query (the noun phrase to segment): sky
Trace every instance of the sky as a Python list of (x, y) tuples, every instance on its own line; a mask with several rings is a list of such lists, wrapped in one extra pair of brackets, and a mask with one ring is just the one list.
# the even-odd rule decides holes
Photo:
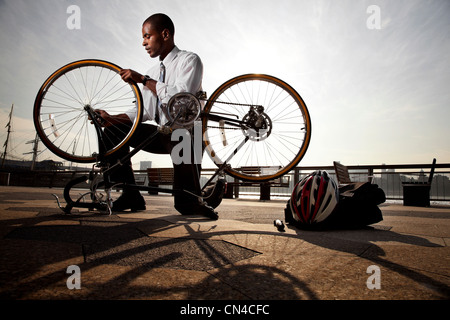
[[(176, 25), (175, 42), (179, 48), (197, 53), (204, 63), (203, 88), (209, 95), (226, 80), (244, 73), (266, 73), (286, 81), (302, 96), (312, 117), (312, 138), (307, 152), (299, 165), (330, 165), (336, 160), (348, 165), (380, 164), (429, 163), (436, 156), (438, 163), (450, 163), (450, 0), (321, 0), (190, 0), (94, 0), (0, 0), (0, 147), (3, 151), (9, 112), (14, 102), (11, 153), (29, 159), (32, 144), (23, 144), (35, 137), (32, 115), (34, 100), (41, 85), (51, 73), (69, 62), (89, 58), (102, 59), (143, 73), (158, 61), (149, 57), (142, 46), (141, 23), (153, 13), (162, 12), (170, 16)], [(132, 161), (137, 167), (140, 160), (152, 160), (155, 166), (169, 166), (170, 157), (139, 153)], [(74, 12), (67, 9), (74, 4), (80, 9), (79, 29), (70, 29), (67, 24)], [(40, 154), (38, 160), (52, 159), (63, 161), (47, 151)], [(39, 150), (46, 150), (41, 143)]]

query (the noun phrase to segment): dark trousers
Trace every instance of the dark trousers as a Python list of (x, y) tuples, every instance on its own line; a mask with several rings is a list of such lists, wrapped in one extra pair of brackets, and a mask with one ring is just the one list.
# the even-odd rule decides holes
[[(191, 141), (191, 161), (187, 163), (176, 164), (172, 162), (174, 170), (174, 175), (173, 190), (186, 190), (194, 194), (199, 195), (201, 190), (200, 183), (201, 164), (195, 164), (194, 159), (193, 141)], [(135, 148), (143, 141), (158, 130), (157, 126), (149, 124), (140, 124), (136, 129), (127, 145), (111, 155), (107, 158), (107, 162), (114, 164), (129, 153), (129, 147)], [(163, 134), (158, 132), (153, 140), (142, 149), (145, 151), (157, 154), (171, 154), (172, 150), (179, 141), (171, 141), (171, 134)], [(119, 182), (131, 184), (135, 184), (135, 180), (130, 159), (109, 175), (112, 182)], [(182, 210), (187, 207), (200, 204), (198, 198), (183, 192), (174, 194), (174, 205), (177, 210)], [(118, 138), (120, 142), (124, 136), (124, 132), (129, 132), (118, 126), (114, 127), (108, 127), (104, 129), (105, 139), (105, 144), (110, 148), (112, 144), (117, 143)], [(193, 139), (193, 134), (190, 138)]]

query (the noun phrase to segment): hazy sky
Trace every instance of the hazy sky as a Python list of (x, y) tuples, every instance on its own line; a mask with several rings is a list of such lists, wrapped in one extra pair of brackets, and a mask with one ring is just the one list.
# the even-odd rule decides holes
[[(126, 0), (0, 0), (0, 131), (0, 148), (5, 142), (7, 117), (12, 103), (14, 103), (13, 136), (14, 150), (18, 155), (31, 149), (31, 144), (22, 149), (19, 144), (34, 138), (32, 110), (35, 97), (41, 85), (52, 72), (71, 61), (87, 58), (103, 59), (143, 73), (157, 61), (149, 58), (142, 46), (141, 27), (144, 20), (153, 13), (164, 12), (173, 19), (176, 28), (175, 41), (180, 48), (198, 53), (204, 62), (204, 89), (210, 94), (222, 83), (232, 77), (246, 73), (267, 73), (282, 79), (292, 85), (305, 100), (312, 118), (312, 139), (307, 153), (300, 165), (331, 165), (334, 159), (347, 164), (365, 164), (430, 163), (434, 156), (441, 162), (450, 163), (450, 0), (392, 0), (388, 1), (334, 0), (313, 1), (309, 0), (190, 0)], [(81, 29), (69, 29), (66, 23), (71, 14), (66, 11), (70, 5), (77, 5), (81, 11)], [(147, 160), (164, 159), (149, 154)], [(50, 153), (43, 153), (40, 160), (51, 157)], [(378, 20), (380, 28), (371, 28)], [(146, 157), (139, 156), (134, 162)]]

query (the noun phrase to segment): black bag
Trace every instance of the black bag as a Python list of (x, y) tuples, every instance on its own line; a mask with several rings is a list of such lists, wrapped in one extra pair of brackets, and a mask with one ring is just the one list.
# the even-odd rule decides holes
[(357, 182), (344, 185), (339, 187), (340, 199), (341, 200), (354, 202), (360, 205), (378, 205), (385, 202), (386, 199), (384, 191), (375, 184), (371, 184), (370, 182)]
[(333, 213), (322, 222), (312, 225), (307, 225), (301, 224), (293, 219), (288, 200), (285, 210), (285, 218), (286, 222), (292, 224), (301, 229), (314, 230), (343, 229), (351, 229), (364, 227), (381, 221), (383, 220), (381, 211), (378, 207), (379, 204), (384, 203), (386, 199), (384, 191), (378, 187), (378, 185), (367, 182), (363, 183), (352, 183), (339, 187), (339, 201), (337, 206)]
[(372, 184), (368, 182), (362, 183), (358, 182), (356, 183), (352, 183), (339, 187), (339, 193), (340, 193), (338, 206), (326, 222), (329, 227), (346, 228), (359, 228), (382, 221), (383, 220), (381, 211), (377, 205), (384, 203), (386, 199), (384, 191), (375, 184)]

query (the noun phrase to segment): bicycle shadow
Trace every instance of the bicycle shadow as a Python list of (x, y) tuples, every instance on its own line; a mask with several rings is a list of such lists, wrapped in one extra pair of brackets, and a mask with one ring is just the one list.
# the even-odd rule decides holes
[[(450, 298), (450, 289), (447, 284), (431, 277), (415, 266), (408, 266), (398, 262), (394, 262), (382, 247), (382, 243), (391, 244), (406, 245), (433, 248), (439, 248), (443, 246), (420, 236), (401, 234), (389, 230), (370, 227), (360, 229), (315, 231), (305, 231), (290, 226), (286, 227), (290, 232), (281, 233), (277, 231), (270, 232), (252, 231), (215, 231), (211, 235), (217, 236), (236, 235), (241, 234), (259, 236), (275, 236), (286, 241), (274, 241), (274, 245), (280, 246), (271, 252), (274, 264), (284, 260), (284, 255), (300, 255), (306, 252), (301, 250), (297, 251), (289, 244), (290, 240), (301, 240), (310, 245), (305, 250), (316, 250), (319, 256), (327, 250), (326, 256), (338, 255), (343, 253), (362, 258), (368, 261), (366, 268), (371, 265), (376, 265), (408, 278), (418, 284), (433, 289), (437, 299)], [(276, 290), (282, 282), (281, 287), (291, 288), (290, 293), (269, 295), (271, 298), (280, 299), (317, 299), (318, 295), (310, 285), (308, 281), (304, 281), (290, 273), (290, 286), (283, 281), (275, 282), (265, 288), (269, 290)], [(247, 288), (260, 280), (267, 281), (267, 276), (253, 277), (258, 273), (256, 265), (242, 263), (233, 267), (241, 270), (234, 280), (227, 280), (231, 283), (235, 282), (235, 287)], [(234, 273), (232, 269), (224, 268), (211, 276), (225, 279)], [(284, 272), (284, 268), (266, 266), (267, 270), (264, 272), (275, 274)], [(305, 262), (304, 267), (300, 264), (296, 265), (299, 269), (308, 268), (312, 265)], [(262, 295), (255, 291), (250, 296), (257, 299)], [(324, 257), (322, 262), (324, 270), (329, 268)], [(242, 285), (242, 278), (248, 278), (247, 285)], [(251, 270), (255, 270), (254, 276), (251, 275)], [(360, 285), (365, 288), (365, 281)], [(364, 275), (367, 269), (363, 269)], [(330, 251), (335, 252), (330, 255)]]
[[(289, 243), (294, 240), (301, 240), (315, 247), (355, 255), (405, 276), (418, 283), (426, 283), (440, 290), (442, 295), (450, 298), (449, 287), (415, 269), (384, 259), (385, 251), (374, 243), (381, 242), (394, 242), (426, 247), (441, 247), (424, 238), (411, 235), (400, 234), (387, 230), (350, 230), (326, 232), (308, 232), (288, 228), (288, 232), (243, 230), (221, 230), (219, 224), (198, 217), (170, 216), (151, 219), (120, 218), (116, 216), (99, 216), (91, 213), (67, 215), (57, 213), (49, 208), (41, 208), (47, 214), (25, 218), (1, 220), (2, 245), (1, 249), (2, 271), (0, 277), (2, 285), (0, 296), (4, 299), (26, 299), (30, 291), (57, 288), (59, 298), (119, 299), (141, 297), (182, 297), (188, 299), (316, 299), (320, 298), (308, 282), (283, 269), (282, 265), (257, 263), (256, 257), (267, 254), (257, 251), (258, 245), (254, 240), (263, 237), (277, 237), (279, 244), (285, 244), (285, 248), (279, 247), (276, 257), (282, 257), (285, 251), (291, 254), (296, 254)], [(106, 277), (101, 281), (91, 283), (90, 289), (80, 293), (70, 292), (65, 286), (67, 278), (66, 268), (71, 262), (80, 264), (83, 274), (96, 274), (96, 269), (108, 271), (108, 266), (117, 266), (122, 272)], [(189, 286), (174, 279), (169, 287), (153, 283), (154, 277), (148, 278), (148, 272), (154, 272), (168, 278), (180, 270), (188, 270), (194, 274), (202, 270), (202, 279), (188, 282)], [(153, 235), (171, 231), (182, 226), (187, 233), (179, 238)], [(8, 243), (14, 243), (18, 247), (8, 250)], [(244, 245), (234, 239), (242, 239)], [(222, 243), (229, 241), (225, 248)], [(30, 212), (37, 209), (29, 207)], [(220, 288), (226, 290), (217, 290), (218, 283)]]

